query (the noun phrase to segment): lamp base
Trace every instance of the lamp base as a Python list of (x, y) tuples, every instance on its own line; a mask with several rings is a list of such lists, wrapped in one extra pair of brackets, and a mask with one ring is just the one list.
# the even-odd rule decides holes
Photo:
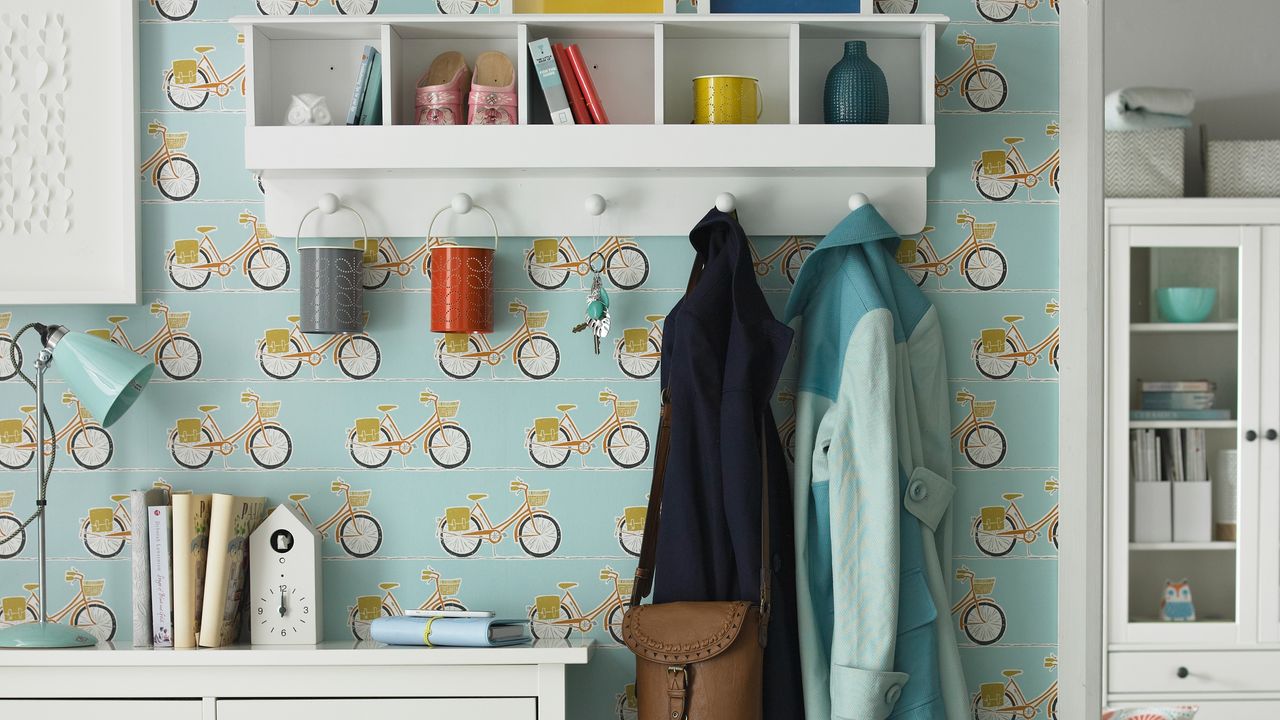
[(56, 623), (45, 623), (31, 622), (0, 629), (0, 648), (55, 648), (84, 647), (96, 645), (99, 640), (94, 636), (77, 628)]

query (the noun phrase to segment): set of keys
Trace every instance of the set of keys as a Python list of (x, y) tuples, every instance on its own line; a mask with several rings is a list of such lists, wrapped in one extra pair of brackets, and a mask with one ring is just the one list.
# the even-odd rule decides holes
[(610, 325), (609, 310), (609, 295), (603, 288), (599, 274), (595, 274), (592, 285), (587, 295), (586, 316), (583, 322), (575, 326), (571, 331), (575, 334), (585, 330), (590, 329), (592, 335), (595, 354), (599, 355), (601, 348), (601, 340), (608, 335)]

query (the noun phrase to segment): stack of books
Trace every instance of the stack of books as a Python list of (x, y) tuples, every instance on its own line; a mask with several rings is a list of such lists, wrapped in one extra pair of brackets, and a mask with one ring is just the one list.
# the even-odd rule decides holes
[(382, 55), (375, 47), (366, 45), (362, 53), (356, 76), (356, 81), (346, 119), (346, 125), (380, 125), (382, 121)]
[(546, 112), (550, 118), (542, 117), (542, 105), (534, 104), (531, 123), (564, 125), (609, 124), (609, 120), (580, 47), (576, 43), (565, 46), (560, 43), (553, 43), (544, 38), (529, 43), (532, 66), (543, 92)]
[(132, 528), (133, 644), (140, 647), (217, 647), (234, 643), (239, 637), (247, 577), (248, 536), (264, 518), (265, 498), (169, 491), (166, 486), (130, 492)]
[(1139, 381), (1141, 393), (1140, 409), (1131, 411), (1131, 420), (1147, 421), (1231, 420), (1231, 410), (1214, 408), (1216, 384), (1208, 380), (1189, 380), (1185, 381)]
[(1131, 466), (1132, 476), (1136, 482), (1208, 482), (1206, 443), (1204, 428), (1159, 430), (1141, 429), (1131, 431)]

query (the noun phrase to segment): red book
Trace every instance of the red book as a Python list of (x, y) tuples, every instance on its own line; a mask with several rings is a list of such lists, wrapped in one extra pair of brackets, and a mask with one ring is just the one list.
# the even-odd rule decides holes
[(577, 44), (570, 44), (566, 51), (569, 57), (571, 67), (579, 82), (588, 109), (595, 124), (609, 124), (609, 120), (591, 77), (587, 64)]
[(575, 123), (581, 125), (594, 123), (587, 108), (580, 85), (570, 65), (570, 61), (564, 46), (560, 43), (554, 43), (551, 48), (557, 65)]

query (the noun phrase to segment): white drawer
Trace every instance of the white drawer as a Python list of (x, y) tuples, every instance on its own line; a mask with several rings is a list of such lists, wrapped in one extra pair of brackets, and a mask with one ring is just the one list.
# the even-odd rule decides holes
[(80, 718), (95, 720), (202, 720), (201, 702), (197, 700), (0, 700), (0, 718)]
[(1129, 700), (1113, 703), (1110, 707), (1165, 707), (1173, 705), (1195, 705), (1200, 707), (1194, 720), (1267, 720), (1280, 717), (1280, 700), (1200, 700), (1191, 698), (1176, 701), (1166, 700), (1137, 701)]
[(1110, 654), (1108, 680), (1110, 693), (1177, 693), (1180, 697), (1203, 693), (1280, 691), (1280, 652), (1276, 651), (1178, 651), (1174, 652), (1116, 652)]
[(355, 718), (402, 718), (409, 720), (455, 717), (470, 720), (537, 720), (536, 700), (532, 698), (350, 698), (317, 700), (303, 699), (217, 700), (217, 720), (267, 720), (271, 718), (305, 718), (309, 720), (351, 720)]

